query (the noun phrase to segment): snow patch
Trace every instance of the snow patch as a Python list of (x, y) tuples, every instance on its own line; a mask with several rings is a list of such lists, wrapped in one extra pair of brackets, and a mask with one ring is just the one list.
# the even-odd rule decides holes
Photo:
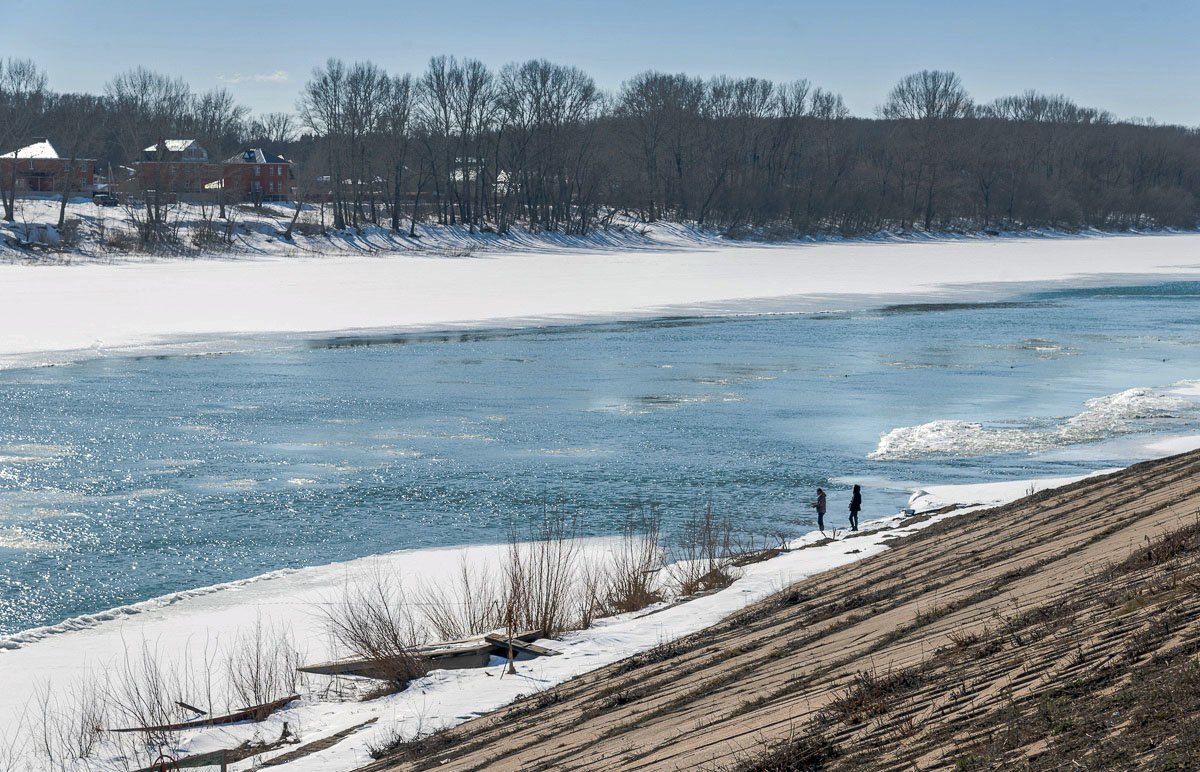
[(876, 449), (867, 456), (872, 459), (908, 459), (932, 456), (980, 456), (1016, 453), (1033, 453), (1063, 446), (1093, 442), (1125, 434), (1146, 430), (1146, 423), (1175, 418), (1193, 418), (1200, 414), (1200, 402), (1181, 395), (1191, 393), (1192, 382), (1184, 382), (1168, 389), (1139, 387), (1085, 401), (1085, 411), (1043, 429), (1046, 420), (1032, 420), (1026, 428), (987, 427), (981, 423), (958, 420), (937, 420), (925, 424), (894, 429), (882, 435)]

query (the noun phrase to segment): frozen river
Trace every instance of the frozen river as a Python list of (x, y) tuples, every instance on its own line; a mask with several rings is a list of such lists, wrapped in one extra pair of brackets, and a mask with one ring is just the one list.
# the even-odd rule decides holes
[(766, 537), (811, 529), (813, 488), (830, 489), (831, 521), (844, 524), (849, 484), (862, 482), (870, 514), (893, 512), (905, 505), (911, 485), (1068, 475), (1121, 464), (1143, 455), (1148, 434), (1200, 432), (1195, 390), (1177, 383), (1200, 376), (1200, 284), (1169, 281), (1132, 287), (1025, 293), (1004, 302), (880, 306), (840, 313), (665, 318), (549, 327), (300, 339), (273, 348), (228, 355), (96, 358), (71, 366), (0, 371), (0, 636), (197, 586), (400, 549), (501, 541), (547, 504), (577, 516), (582, 536), (611, 533), (630, 508), (650, 502), (659, 504), (668, 527), (709, 502), (742, 531)]

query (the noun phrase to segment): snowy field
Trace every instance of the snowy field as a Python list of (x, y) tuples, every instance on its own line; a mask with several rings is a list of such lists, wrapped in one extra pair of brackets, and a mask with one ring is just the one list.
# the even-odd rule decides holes
[[(519, 663), (517, 675), (505, 675), (505, 661), (496, 657), (486, 669), (433, 671), (397, 694), (366, 701), (334, 697), (324, 691), (332, 679), (313, 675), (304, 683), (303, 698), (261, 722), (180, 732), (180, 756), (232, 747), (246, 741), (275, 741), (286, 723), (304, 744), (377, 719), (330, 748), (283, 765), (290, 770), (346, 772), (371, 761), (368, 750), (398, 734), (411, 737), (456, 724), (563, 681), (710, 626), (747, 606), (803, 578), (886, 551), (889, 540), (961, 513), (1021, 498), (1032, 488), (1040, 491), (1083, 479), (1072, 477), (978, 485), (942, 486), (914, 491), (911, 504), (919, 511), (954, 503), (965, 509), (902, 527), (903, 514), (864, 519), (861, 534), (809, 532), (791, 542), (792, 551), (742, 569), (739, 578), (720, 592), (675, 605), (666, 603), (638, 612), (600, 620), (589, 629), (538, 642), (563, 654)], [(35, 696), (53, 673), (51, 686), (68, 689), (96, 672), (116, 670), (128, 656), (136, 660), (145, 644), (166, 662), (200, 664), (231, 637), (260, 625), (267, 629), (291, 631), (309, 662), (326, 660), (332, 653), (321, 631), (320, 607), (337, 597), (346, 582), (381, 570), (413, 587), (416, 576), (431, 582), (452, 581), (461, 558), (476, 566), (499, 566), (502, 546), (473, 546), (451, 549), (404, 551), (333, 565), (277, 572), (249, 580), (177, 594), (0, 640), (0, 657), (6, 688), (0, 692), (0, 725), (9, 729), (40, 720)], [(128, 769), (132, 760), (115, 756), (112, 747), (101, 746), (91, 759), (90, 769)], [(11, 745), (14, 769), (43, 769), (33, 747)], [(275, 751), (230, 766), (240, 771), (297, 748), (287, 744)], [(588, 540), (581, 548), (598, 554), (612, 547), (607, 540)]]
[[(288, 245), (273, 235), (286, 224), (286, 211), (251, 221), (235, 255), (206, 259), (89, 259), (66, 265), (26, 265), (18, 261), (0, 266), (0, 366), (24, 366), (156, 348), (194, 352), (237, 350), (269, 336), (323, 334), (347, 331), (513, 326), (677, 314), (806, 312), (898, 303), (992, 300), (1033, 288), (1129, 283), (1200, 276), (1200, 234), (1189, 234), (801, 243), (773, 245), (733, 243), (682, 226), (658, 225), (646, 231), (600, 232), (586, 238), (520, 233), (504, 238), (452, 228), (424, 228), (421, 240), (393, 237), (382, 228), (340, 238), (308, 237)], [(52, 202), (26, 203), (29, 220), (51, 221), (56, 213)], [(97, 217), (91, 203), (72, 207)], [(0, 256), (16, 260), (13, 249), (0, 247)]]

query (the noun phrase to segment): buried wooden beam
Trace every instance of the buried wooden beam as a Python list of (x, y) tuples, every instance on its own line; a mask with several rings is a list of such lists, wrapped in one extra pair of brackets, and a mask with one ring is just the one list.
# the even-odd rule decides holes
[[(294, 740), (286, 721), (279, 739), (269, 744), (245, 742), (235, 748), (218, 750), (170, 760), (169, 764), (157, 763), (151, 767), (140, 769), (133, 772), (161, 772), (175, 768), (190, 768), (219, 766), (221, 772), (225, 772), (227, 765), (277, 749)], [(370, 719), (352, 730), (373, 723), (375, 719)], [(300, 750), (307, 746), (302, 746)]]
[[(490, 643), (480, 643), (475, 645), (438, 649), (431, 649), (413, 652), (412, 657), (425, 665), (429, 669), (466, 669), (486, 666), (494, 648)], [(395, 660), (391, 658), (371, 658), (367, 659), (348, 659), (302, 666), (296, 669), (300, 672), (321, 675), (336, 676), (341, 675), (362, 677), (383, 680), (391, 680), (397, 671)]]
[(300, 699), (300, 695), (293, 695), (274, 701), (253, 706), (225, 715), (155, 726), (111, 729), (106, 731), (118, 733), (175, 731), (235, 723), (245, 721), (261, 721), (290, 702)]
[(347, 737), (361, 729), (378, 722), (378, 715), (363, 722), (339, 731), (328, 736), (301, 746), (293, 750), (260, 763), (258, 769), (285, 764), (327, 749), (337, 744)]
[[(411, 656), (425, 664), (428, 669), (464, 669), (484, 667), (488, 665), (491, 656), (507, 656), (508, 638), (497, 634), (489, 634), (481, 639), (465, 639), (461, 641), (447, 642), (412, 649)], [(301, 666), (296, 670), (306, 673), (331, 676), (354, 676), (390, 681), (396, 669), (393, 661), (388, 658), (347, 659)], [(534, 656), (554, 655), (560, 653), (531, 644), (543, 635), (541, 630), (525, 630), (517, 633), (513, 639), (513, 651)]]

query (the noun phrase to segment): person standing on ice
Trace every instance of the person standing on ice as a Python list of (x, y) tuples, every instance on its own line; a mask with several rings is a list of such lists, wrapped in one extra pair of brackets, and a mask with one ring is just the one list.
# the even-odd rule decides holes
[(809, 505), (816, 510), (818, 527), (820, 531), (824, 532), (824, 526), (823, 519), (826, 512), (826, 494), (821, 488), (817, 488), (817, 500)]
[(862, 499), (860, 486), (856, 483), (853, 487), (852, 495), (849, 506), (851, 531), (858, 531), (858, 516), (862, 506)]

